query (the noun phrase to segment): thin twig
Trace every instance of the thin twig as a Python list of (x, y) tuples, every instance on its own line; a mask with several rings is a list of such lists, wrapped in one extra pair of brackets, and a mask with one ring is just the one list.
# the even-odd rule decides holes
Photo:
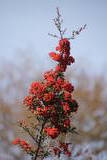
[(48, 33), (48, 35), (56, 38), (60, 38), (55, 34), (52, 34)]
[(77, 30), (72, 31), (72, 36), (67, 39), (71, 40), (69, 39), (75, 39), (77, 35), (79, 35), (84, 29), (85, 31), (85, 29), (87, 25), (86, 24), (82, 27), (81, 27)]
[(67, 29), (65, 28), (66, 29), (62, 29), (62, 26), (63, 20), (59, 11), (59, 8), (56, 8), (56, 11), (57, 15), (53, 20), (56, 27), (59, 32), (60, 36), (60, 37), (55, 34), (49, 34), (51, 33), (47, 34), (53, 37), (63, 39), (63, 35), (64, 35)]
[(36, 153), (34, 159), (35, 160), (37, 159), (39, 150), (41, 145), (42, 135), (43, 130), (46, 122), (46, 120), (45, 120), (42, 125), (40, 132), (40, 136), (38, 142), (38, 147), (36, 151)]
[[(63, 39), (63, 37), (67, 29), (65, 28), (66, 29), (62, 29), (62, 25), (63, 21), (62, 17), (59, 11), (59, 8), (56, 8), (56, 11), (57, 15), (53, 20), (56, 27), (59, 32), (60, 36), (59, 36), (55, 34), (51, 34), (49, 33), (47, 34), (55, 38)], [(72, 39), (72, 40), (76, 38), (76, 36), (80, 34), (86, 27), (87, 26), (85, 23), (85, 25), (81, 27), (77, 30), (72, 31), (71, 37), (67, 38), (68, 40)]]
[(23, 128), (30, 136), (36, 143), (38, 143), (37, 138), (35, 138), (29, 130), (28, 128)]

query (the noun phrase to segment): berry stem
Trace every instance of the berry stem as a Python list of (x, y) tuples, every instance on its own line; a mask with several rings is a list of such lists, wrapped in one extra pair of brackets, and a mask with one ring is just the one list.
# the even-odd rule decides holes
[(38, 141), (38, 145), (35, 155), (34, 160), (37, 160), (39, 151), (41, 145), (42, 137), (43, 130), (46, 123), (46, 119), (42, 124), (42, 126), (40, 132), (40, 136)]

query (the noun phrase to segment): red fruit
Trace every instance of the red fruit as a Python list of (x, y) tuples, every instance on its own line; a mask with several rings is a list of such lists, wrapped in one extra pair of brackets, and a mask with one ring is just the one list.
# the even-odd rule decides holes
[(60, 133), (58, 128), (45, 128), (44, 130), (48, 135), (49, 136), (53, 139), (57, 137), (59, 134)]
[(24, 101), (23, 99), (23, 103), (24, 105), (32, 107), (33, 106), (33, 102), (34, 98), (33, 96), (25, 96)]
[(65, 91), (64, 94), (64, 100), (69, 101), (67, 100), (71, 100), (71, 93), (67, 91)]
[(64, 65), (60, 64), (62, 65), (57, 65), (55, 69), (56, 71), (61, 72), (65, 72), (65, 71), (67, 67), (68, 66)]
[(54, 97), (54, 93), (52, 92), (48, 92), (50, 93), (45, 93), (43, 97), (43, 100), (47, 102), (51, 101)]
[(62, 52), (61, 53), (69, 55), (70, 47), (70, 43), (67, 38), (63, 38), (65, 39), (61, 39), (59, 42), (59, 47), (56, 49), (60, 51), (58, 52)]
[(71, 65), (70, 64), (75, 62), (75, 59), (71, 56), (69, 56), (67, 63), (67, 65)]
[(56, 61), (61, 61), (61, 55), (59, 54), (54, 53), (56, 52), (50, 52), (49, 54), (52, 59)]
[(65, 90), (69, 92), (73, 92), (74, 88), (71, 83), (68, 82), (64, 82), (64, 84), (62, 86)]
[(38, 97), (39, 98), (41, 98), (42, 94), (43, 94), (44, 90), (45, 89), (43, 84), (39, 82), (33, 82), (31, 85), (29, 92), (29, 93), (34, 95)]
[(23, 146), (27, 144), (26, 141), (22, 141), (19, 143)]
[(61, 39), (59, 42), (59, 45), (62, 46), (70, 46), (70, 42), (67, 38), (63, 38), (65, 39)]
[(43, 115), (43, 109), (41, 107), (37, 107), (36, 110), (38, 115)]
[(66, 121), (65, 119), (63, 123), (65, 128), (69, 127), (70, 125), (70, 119), (66, 119)]
[(63, 108), (64, 112), (64, 114), (69, 114), (71, 111), (71, 109), (68, 103), (66, 102), (64, 103), (62, 103)]
[(11, 143), (15, 145), (20, 143), (20, 139), (18, 138), (17, 138)]

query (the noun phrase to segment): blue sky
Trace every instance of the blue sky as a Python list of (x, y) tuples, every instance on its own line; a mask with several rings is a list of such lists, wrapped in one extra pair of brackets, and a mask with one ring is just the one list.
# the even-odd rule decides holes
[(0, 0), (0, 57), (1, 61), (4, 58), (13, 60), (20, 51), (25, 52), (29, 52), (32, 56), (31, 51), (35, 57), (35, 61), (39, 66), (47, 68), (48, 64), (50, 64), (48, 54), (51, 51), (53, 51), (57, 44), (57, 39), (51, 38), (53, 37), (48, 36), (48, 33), (58, 33), (54, 25), (52, 20), (56, 14), (56, 7), (59, 7), (64, 20), (64, 27), (68, 27), (67, 35), (71, 34), (72, 30), (76, 29), (82, 25), (87, 24), (87, 28), (80, 36), (76, 38), (76, 40), (71, 41), (72, 47), (72, 54), (76, 59), (77, 66), (80, 62), (82, 67), (86, 67), (88, 71), (93, 72), (100, 73), (101, 71), (105, 72), (107, 65), (106, 66), (107, 60), (107, 0)]

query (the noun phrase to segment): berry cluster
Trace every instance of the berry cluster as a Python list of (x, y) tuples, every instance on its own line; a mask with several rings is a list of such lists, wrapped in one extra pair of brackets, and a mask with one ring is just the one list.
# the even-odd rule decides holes
[(49, 122), (50, 120), (50, 126), (44, 129), (45, 133), (52, 138), (56, 138), (61, 132), (65, 132), (69, 131), (70, 125), (70, 120), (69, 115), (70, 117), (71, 112), (76, 112), (78, 108), (78, 104), (77, 103), (73, 98), (72, 93), (74, 89), (74, 88), (71, 83), (66, 80), (65, 80), (63, 72), (64, 72), (67, 67), (67, 65), (69, 65), (74, 62), (74, 58), (70, 55), (70, 43), (66, 38), (61, 40), (60, 39), (58, 47), (56, 48), (59, 52), (58, 54), (53, 52), (49, 53), (49, 54), (53, 60), (58, 61), (57, 69), (58, 68), (58, 67), (61, 69), (58, 69), (53, 70), (49, 71), (44, 74), (44, 80), (41, 82), (33, 82), (31, 85), (29, 90), (30, 96), (25, 97), (24, 102), (24, 103), (34, 114), (43, 119), (48, 119)]
[(19, 145), (22, 149), (28, 153), (32, 153), (32, 148), (30, 144), (29, 144), (24, 140), (22, 140), (18, 138), (16, 138), (12, 143), (15, 145)]
[(56, 47), (56, 51), (59, 51), (59, 53), (51, 52), (49, 54), (52, 59), (59, 62), (59, 63), (56, 67), (56, 71), (65, 72), (65, 71), (67, 67), (67, 65), (71, 65), (69, 64), (74, 63), (75, 60), (74, 59), (71, 55), (70, 57), (70, 43), (67, 38), (63, 38), (65, 39), (61, 39), (59, 42), (58, 46)]
[[(42, 125), (42, 129), (41, 129), (39, 134), (36, 139), (37, 145), (38, 146), (36, 151), (35, 152), (35, 156), (34, 160), (36, 160), (36, 158), (39, 154), (42, 146), (41, 145), (43, 138), (43, 137), (48, 138), (57, 139), (59, 135), (63, 133), (66, 134), (73, 131), (71, 120), (71, 113), (77, 112), (78, 108), (78, 103), (74, 99), (72, 93), (74, 91), (74, 87), (73, 86), (70, 82), (66, 80), (64, 76), (64, 72), (66, 71), (68, 65), (70, 65), (74, 63), (74, 59), (70, 54), (70, 44), (69, 39), (65, 38), (60, 40), (57, 47), (56, 48), (57, 53), (53, 52), (49, 53), (49, 56), (53, 59), (51, 60), (57, 61), (57, 65), (56, 68), (45, 73), (44, 73), (42, 82), (33, 82), (30, 87), (29, 90), (29, 95), (24, 98), (23, 103), (34, 115), (39, 120)], [(53, 148), (55, 155), (60, 155), (58, 154), (62, 152), (70, 157), (71, 153), (68, 149), (68, 144), (64, 143), (60, 143), (59, 147)], [(18, 140), (17, 140), (13, 142), (15, 143), (13, 144), (18, 144), (27, 151), (31, 149), (29, 145), (24, 141)], [(28, 132), (28, 127), (27, 130)]]

